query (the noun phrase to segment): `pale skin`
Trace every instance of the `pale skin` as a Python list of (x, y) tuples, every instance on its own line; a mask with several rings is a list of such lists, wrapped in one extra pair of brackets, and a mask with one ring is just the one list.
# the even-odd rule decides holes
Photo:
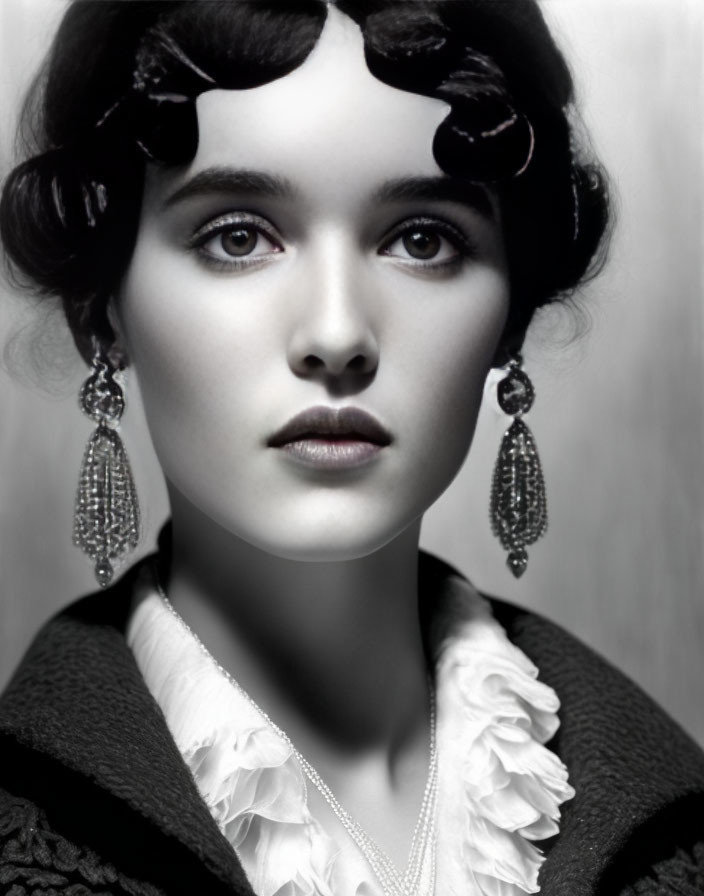
[[(487, 194), (436, 187), (445, 177), (432, 156), (432, 137), (448, 109), (442, 102), (393, 89), (372, 77), (363, 59), (361, 32), (351, 20), (332, 8), (318, 45), (301, 67), (279, 80), (248, 91), (210, 91), (197, 99), (200, 142), (190, 166), (149, 171), (135, 253), (115, 305), (120, 344), (139, 381), (152, 438), (167, 481), (172, 512), (174, 547), (169, 599), (215, 656), (283, 729), (326, 780), (340, 801), (398, 865), (404, 867), (427, 773), (428, 747), (427, 663), (417, 616), (417, 552), (422, 514), (452, 480), (470, 447), (486, 374), (496, 353), (508, 310), (508, 281), (498, 212)], [(317, 406), (359, 408), (373, 415), (391, 435), (391, 442), (360, 467), (331, 471), (302, 465), (267, 440), (296, 413)], [(332, 831), (337, 821), (314, 793), (310, 806)]]

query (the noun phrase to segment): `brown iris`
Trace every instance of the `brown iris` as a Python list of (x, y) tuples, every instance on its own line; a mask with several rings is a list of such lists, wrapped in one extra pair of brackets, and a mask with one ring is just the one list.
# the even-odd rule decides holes
[(239, 227), (222, 233), (220, 239), (223, 251), (232, 256), (245, 256), (251, 253), (256, 246), (258, 237), (258, 232), (250, 228)]
[(402, 239), (403, 245), (405, 249), (411, 257), (421, 260), (428, 260), (434, 258), (439, 253), (441, 246), (441, 239), (439, 235), (431, 231), (423, 230), (414, 230), (404, 235)]

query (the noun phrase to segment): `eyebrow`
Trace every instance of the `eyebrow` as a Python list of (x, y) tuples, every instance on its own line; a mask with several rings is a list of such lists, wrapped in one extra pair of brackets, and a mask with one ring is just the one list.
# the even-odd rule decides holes
[(163, 205), (167, 208), (188, 199), (227, 193), (243, 193), (251, 196), (285, 200), (294, 200), (298, 194), (291, 182), (286, 179), (270, 174), (253, 170), (224, 167), (210, 167), (197, 173), (166, 198)]
[[(297, 198), (298, 192), (290, 181), (279, 176), (255, 170), (216, 166), (207, 168), (194, 175), (167, 197), (163, 204), (165, 209), (188, 199), (227, 193), (291, 201)], [(411, 201), (427, 201), (452, 202), (470, 207), (489, 220), (495, 220), (494, 207), (486, 189), (476, 183), (446, 176), (420, 177), (399, 178), (387, 181), (374, 193), (373, 200), (379, 203)]]
[(489, 220), (495, 220), (495, 210), (488, 192), (485, 188), (476, 183), (446, 176), (436, 177), (417, 177), (401, 178), (387, 182), (375, 193), (374, 200), (381, 202), (410, 201), (431, 201), (452, 202), (470, 207)]

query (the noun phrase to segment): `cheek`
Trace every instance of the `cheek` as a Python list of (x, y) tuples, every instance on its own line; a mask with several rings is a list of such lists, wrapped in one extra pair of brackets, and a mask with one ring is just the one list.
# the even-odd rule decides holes
[[(117, 306), (131, 363), (137, 374), (152, 439), (166, 474), (188, 465), (194, 455), (204, 454), (214, 439), (227, 444), (226, 420), (238, 414), (238, 401), (242, 394), (233, 385), (242, 382), (244, 372), (253, 366), (255, 353), (269, 350), (252, 338), (256, 322), (240, 315), (233, 321), (234, 304), (215, 278), (211, 288), (194, 266), (173, 253), (164, 253), (148, 233), (141, 237), (123, 284)], [(269, 339), (270, 329), (260, 328)]]
[(424, 468), (430, 476), (435, 470), (445, 479), (454, 477), (470, 446), (482, 397), (484, 381), (492, 363), (507, 318), (509, 297), (507, 279), (501, 268), (486, 267), (477, 273), (468, 290), (446, 311), (425, 322), (419, 355), (411, 361), (416, 373), (416, 407), (425, 409), (426, 419), (422, 430), (421, 446), (426, 458)]

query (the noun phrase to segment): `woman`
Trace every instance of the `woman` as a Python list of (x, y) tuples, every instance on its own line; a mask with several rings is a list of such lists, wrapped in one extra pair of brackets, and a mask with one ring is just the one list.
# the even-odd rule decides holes
[(309, 3), (74, 3), (65, 17), (48, 66), (39, 152), (11, 175), (3, 195), (2, 234), (12, 260), (42, 288), (61, 296), (77, 345), (93, 369), (80, 398), (97, 425), (85, 458), (77, 503), (76, 536), (104, 587), (139, 534), (139, 511), (117, 427), (123, 408), (119, 369), (134, 368), (169, 492), (173, 520), (156, 557), (131, 569), (114, 586), (72, 606), (42, 631), (0, 703), (3, 756), (3, 883), (10, 892), (338, 894), (702, 892), (704, 761), (696, 747), (633, 686), (564, 633), (539, 618), (480, 596), (451, 569), (417, 553), (420, 516), (452, 479), (469, 448), (485, 376), (492, 364), (510, 363), (499, 399), (514, 421), (497, 468), (493, 523), (517, 575), (546, 523), (539, 462), (522, 417), (533, 397), (517, 353), (534, 308), (571, 289), (588, 271), (606, 224), (606, 198), (599, 170), (580, 161), (568, 124), (570, 78), (532, 0), (503, 3)]

